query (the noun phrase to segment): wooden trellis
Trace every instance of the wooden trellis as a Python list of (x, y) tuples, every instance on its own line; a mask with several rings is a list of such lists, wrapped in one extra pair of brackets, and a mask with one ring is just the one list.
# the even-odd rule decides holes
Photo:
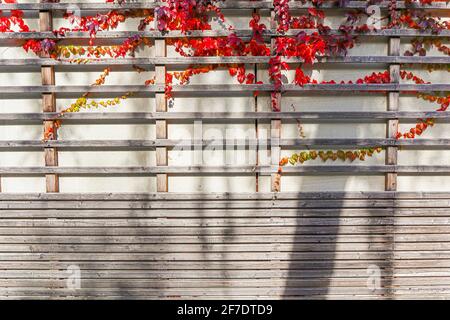
[[(96, 59), (85, 65), (41, 57), (34, 59), (0, 59), (0, 67), (41, 70), (43, 85), (27, 86), (8, 85), (0, 88), (0, 99), (13, 97), (42, 98), (42, 113), (0, 113), (0, 121), (53, 126), (54, 138), (47, 140), (0, 140), (0, 151), (43, 151), (44, 166), (0, 166), (0, 176), (45, 176), (46, 193), (0, 193), (0, 298), (88, 298), (188, 298), (197, 297), (220, 298), (312, 298), (404, 298), (411, 297), (434, 298), (450, 296), (450, 192), (397, 192), (397, 177), (402, 174), (442, 174), (444, 179), (449, 179), (450, 165), (399, 165), (397, 159), (398, 149), (449, 150), (450, 139), (396, 140), (395, 135), (400, 121), (434, 117), (441, 123), (449, 123), (450, 117), (446, 112), (399, 111), (400, 92), (450, 91), (450, 83), (416, 85), (399, 83), (400, 64), (450, 64), (449, 56), (401, 56), (399, 40), (416, 37), (450, 37), (448, 29), (438, 34), (413, 30), (391, 29), (363, 34), (362, 39), (384, 39), (389, 45), (388, 56), (320, 57), (317, 63), (347, 65), (381, 64), (390, 70), (392, 82), (388, 84), (323, 84), (299, 86), (286, 84), (280, 89), (284, 93), (323, 93), (329, 95), (369, 91), (387, 94), (387, 111), (357, 112), (292, 111), (264, 112), (257, 97), (249, 112), (169, 112), (165, 95), (166, 67), (173, 65), (241, 63), (254, 65), (255, 75), (259, 65), (268, 63), (270, 57), (168, 57), (166, 39), (182, 36), (180, 32), (138, 31), (111, 31), (98, 33), (96, 37), (107, 43), (137, 35), (154, 40), (155, 54), (152, 58)], [(278, 164), (282, 150), (318, 147), (337, 148), (386, 147), (385, 165), (332, 164), (284, 167), (283, 175), (380, 175), (385, 177), (384, 192), (283, 192), (279, 185)], [(255, 139), (232, 140), (237, 147), (256, 146), (256, 150), (268, 149), (272, 158), (269, 164), (260, 163), (257, 151), (255, 164), (214, 166), (201, 165), (179, 166), (169, 165), (168, 152), (175, 147), (200, 148), (226, 145), (228, 140), (188, 139), (170, 139), (168, 125), (183, 121), (205, 123), (254, 123)], [(58, 140), (54, 117), (78, 123), (90, 122), (140, 123), (156, 126), (156, 138), (147, 140)], [(153, 86), (127, 84), (92, 87), (87, 85), (57, 85), (54, 71), (60, 68), (85, 70), (119, 65), (128, 68), (135, 66), (155, 68), (156, 80)], [(55, 100), (61, 95), (75, 96), (88, 92), (104, 96), (134, 92), (137, 96), (155, 99), (156, 111), (140, 112), (98, 112), (57, 114)], [(300, 118), (305, 123), (345, 123), (351, 121), (387, 124), (386, 138), (284, 138), (281, 131), (283, 122)], [(156, 178), (156, 193), (111, 193), (77, 194), (60, 191), (59, 176), (151, 176)], [(58, 151), (97, 150), (155, 151), (155, 166), (58, 166)], [(0, 10), (18, 9), (39, 13), (40, 31), (21, 33), (0, 33), (0, 42), (13, 46), (19, 45), (23, 39), (50, 39), (86, 41), (91, 36), (84, 32), (68, 32), (63, 36), (51, 33), (53, 14), (70, 9), (71, 3), (34, 3), (2, 4)], [(168, 185), (171, 177), (188, 175), (256, 176), (254, 193), (172, 193)], [(273, 84), (190, 84), (173, 86), (173, 93), (194, 96), (210, 93), (227, 97), (259, 91), (264, 95), (274, 90)], [(81, 11), (121, 9), (156, 8), (164, 4), (157, 2), (134, 2), (121, 4), (77, 3)], [(274, 17), (272, 1), (225, 1), (218, 5), (225, 9), (265, 10)], [(74, 264), (82, 270), (82, 288), (75, 291), (66, 287), (67, 268)], [(381, 270), (381, 287), (374, 290), (367, 286), (368, 271), (375, 267)], [(225, 36), (232, 32), (227, 30), (190, 31), (185, 37)], [(362, 9), (366, 7), (366, 1), (349, 1), (344, 8), (325, 3), (324, 10)], [(424, 7), (414, 4), (418, 9), (432, 10), (444, 16), (450, 12), (450, 6), (443, 2)], [(278, 35), (272, 18), (272, 24), (264, 35), (268, 44)], [(259, 184), (262, 176), (271, 176), (270, 190), (262, 191)], [(270, 126), (270, 136), (265, 138), (257, 135), (262, 124)], [(292, 1), (291, 8), (304, 9), (311, 5)], [(251, 37), (250, 30), (236, 30), (243, 39)], [(285, 60), (291, 65), (302, 61), (293, 58)], [(300, 30), (289, 30), (286, 35), (296, 35)], [(399, 9), (408, 6), (402, 1), (397, 1)]]

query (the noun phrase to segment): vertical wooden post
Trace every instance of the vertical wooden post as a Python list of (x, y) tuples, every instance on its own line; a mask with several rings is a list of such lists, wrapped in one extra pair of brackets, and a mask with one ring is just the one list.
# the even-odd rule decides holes
[[(281, 137), (281, 119), (272, 119), (270, 127), (271, 155), (271, 164), (273, 167), (277, 167), (279, 163), (281, 155), (281, 149), (278, 142)], [(281, 187), (280, 184), (280, 177), (278, 173), (271, 173), (271, 192), (279, 192)], [(271, 29), (274, 33), (276, 31), (277, 27), (276, 15), (274, 9), (271, 9)], [(275, 98), (277, 101), (277, 105), (281, 107), (281, 93), (275, 93)], [(271, 38), (271, 53), (272, 55), (275, 47), (275, 38)]]
[[(394, 279), (395, 269), (394, 263), (395, 259), (394, 253), (395, 251), (395, 234), (394, 230), (395, 216), (395, 207), (394, 210), (392, 220), (388, 234), (392, 239), (389, 246), (391, 251), (386, 258), (390, 263), (385, 278), (386, 288), (385, 286), (386, 294), (385, 293), (386, 298), (392, 299), (394, 295), (394, 291), (392, 289)], [(399, 91), (388, 92), (387, 111), (398, 111), (399, 105)], [(394, 173), (387, 173), (385, 179), (385, 191), (397, 191), (397, 173), (393, 172)], [(400, 37), (394, 37), (389, 39), (389, 56), (400, 56)], [(397, 165), (397, 159), (398, 147), (386, 147), (386, 165)], [(399, 123), (398, 119), (390, 119), (387, 124), (387, 138), (395, 138), (398, 131)], [(391, 64), (389, 68), (391, 83), (400, 83), (400, 64)]]
[[(56, 112), (56, 108), (55, 93), (42, 93), (42, 112)], [(55, 76), (54, 67), (42, 65), (41, 70), (42, 85), (55, 85)], [(40, 22), (40, 31), (44, 32), (47, 31), (52, 31), (52, 12), (47, 10), (39, 12)], [(58, 154), (56, 148), (44, 148), (45, 166), (58, 166)], [(50, 193), (59, 192), (59, 177), (55, 174), (48, 174), (46, 177), (46, 192)], [(53, 134), (47, 138), (50, 140), (57, 140), (57, 127), (53, 121), (44, 121), (44, 132), (52, 132)], [(48, 54), (43, 54), (40, 58), (48, 58)], [(45, 0), (41, 0), (41, 2), (46, 2)]]
[[(399, 92), (398, 91), (394, 92), (388, 92), (388, 100), (387, 111), (398, 111), (399, 105)], [(385, 191), (397, 191), (397, 173), (387, 173), (385, 183)], [(386, 147), (386, 165), (397, 165), (397, 159), (398, 147)], [(400, 37), (389, 38), (389, 56), (400, 56)], [(387, 138), (395, 138), (398, 131), (399, 122), (398, 119), (390, 119), (387, 124)], [(391, 79), (391, 83), (396, 83), (397, 85), (400, 81), (400, 64), (392, 64), (389, 68), (390, 75)]]
[[(259, 166), (260, 165), (259, 156), (259, 143), (256, 143), (256, 146), (252, 146), (250, 147), (252, 152), (255, 151), (255, 166)], [(255, 125), (255, 135), (256, 141), (259, 141), (259, 136), (258, 119), (255, 119), (254, 123)], [(256, 172), (255, 177), (255, 192), (259, 192), (259, 174), (260, 173)], [(255, 84), (258, 80), (258, 65), (256, 62), (254, 65)], [(259, 111), (258, 106), (258, 97), (254, 95), (254, 111), (257, 112)], [(258, 14), (260, 13), (259, 9), (254, 9), (254, 13)], [(250, 149), (249, 152), (250, 154)]]
[[(168, 166), (168, 154), (167, 147), (156, 147), (156, 166)], [(167, 120), (156, 120), (156, 139), (168, 139), (167, 124)], [(159, 85), (165, 85), (166, 67), (164, 64), (155, 64), (155, 83)], [(156, 106), (156, 112), (167, 112), (167, 101), (164, 92), (158, 92), (155, 94)], [(157, 182), (157, 192), (168, 192), (168, 174), (157, 174), (156, 178)], [(164, 38), (155, 39), (155, 57), (166, 57), (166, 42)]]
[[(254, 149), (255, 155), (255, 159), (254, 157), (255, 163), (256, 168), (260, 165), (259, 154), (259, 144), (260, 143), (256, 142), (256, 145), (251, 147), (252, 153)], [(255, 135), (256, 141), (259, 141), (259, 132), (258, 119), (255, 119), (254, 123), (255, 127)], [(259, 192), (259, 174), (260, 173), (256, 172), (255, 177), (255, 192)], [(259, 112), (258, 105), (258, 98), (256, 95), (254, 98), (254, 110), (255, 112)], [(257, 74), (258, 72), (258, 68), (256, 63), (254, 66), (255, 80), (255, 84), (258, 80)]]

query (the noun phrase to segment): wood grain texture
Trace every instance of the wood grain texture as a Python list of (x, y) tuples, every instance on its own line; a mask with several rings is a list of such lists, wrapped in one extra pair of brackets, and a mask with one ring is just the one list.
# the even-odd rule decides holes
[[(18, 176), (23, 175), (27, 176), (46, 175), (104, 175), (108, 176), (119, 175), (131, 176), (144, 175), (160, 177), (168, 174), (177, 175), (221, 175), (225, 174), (237, 176), (248, 175), (253, 175), (257, 172), (261, 175), (265, 175), (278, 176), (279, 165), (265, 166), (264, 165), (258, 166), (252, 165), (236, 166), (174, 166), (134, 167), (122, 167), (118, 166), (112, 167), (60, 167), (56, 166), (36, 167), (0, 167), (0, 174), (11, 176)], [(285, 175), (303, 173), (309, 175), (324, 175), (332, 173), (337, 174), (368, 175), (374, 175), (382, 173), (407, 173), (411, 174), (418, 173), (429, 174), (442, 173), (446, 174), (450, 173), (450, 166), (446, 165), (436, 166), (428, 165), (424, 166), (388, 165), (362, 165), (358, 166), (346, 165), (308, 165), (304, 166), (287, 167), (282, 170)], [(158, 152), (158, 150), (167, 149), (164, 147), (156, 148), (157, 152), (157, 158), (161, 163), (167, 161), (166, 152)], [(277, 192), (280, 190), (272, 190), (272, 192)]]
[[(321, 297), (331, 299), (365, 299), (445, 297), (449, 292), (450, 244), (448, 224), (450, 220), (450, 193), (421, 193), (379, 192), (375, 193), (283, 193), (176, 194), (164, 193), (140, 194), (0, 194), (0, 205), (3, 217), (0, 227), (0, 256), (2, 263), (0, 274), (0, 297), (10, 299), (31, 298), (72, 299), (101, 298), (128, 299), (178, 298), (229, 299), (248, 297), (262, 298), (307, 299)], [(67, 267), (77, 265), (82, 273), (82, 288), (74, 291), (66, 288)], [(375, 265), (380, 268), (380, 287), (374, 291), (367, 288), (367, 270)], [(144, 210), (138, 202), (148, 207)]]
[[(400, 94), (398, 91), (388, 92), (387, 111), (398, 111), (399, 107), (399, 98)], [(389, 38), (389, 56), (399, 56), (400, 54), (401, 39), (399, 37)], [(392, 119), (388, 120), (387, 127), (387, 138), (396, 138), (396, 135), (399, 130), (399, 119)], [(386, 165), (396, 165), (398, 156), (398, 147), (388, 147), (386, 150)], [(385, 189), (388, 191), (395, 191), (397, 188), (397, 173), (386, 173)], [(391, 64), (389, 68), (391, 83), (399, 84), (400, 80), (400, 64)]]
[[(43, 32), (51, 31), (53, 28), (53, 17), (51, 11), (39, 11), (39, 18), (40, 31)], [(55, 85), (55, 72), (53, 66), (41, 65), (41, 77), (43, 86)], [(44, 113), (51, 112), (56, 112), (56, 102), (54, 93), (42, 93), (42, 109)], [(52, 167), (58, 166), (58, 153), (56, 148), (44, 148), (44, 154), (45, 166)], [(59, 192), (59, 179), (57, 175), (53, 174), (48, 174), (45, 176), (46, 182), (46, 192)], [(54, 121), (44, 121), (44, 132), (51, 132), (52, 136), (46, 137), (50, 140), (57, 140), (57, 131), (58, 129)], [(48, 58), (48, 55), (43, 57)]]
[[(387, 111), (378, 112), (268, 112), (259, 112), (258, 98), (254, 98), (251, 112), (169, 112), (165, 92), (166, 65), (217, 64), (266, 64), (271, 57), (166, 57), (166, 38), (226, 36), (235, 31), (225, 30), (194, 31), (189, 33), (149, 31), (141, 32), (119, 31), (99, 32), (97, 36), (102, 43), (113, 43), (137, 34), (151, 39), (155, 44), (155, 57), (116, 59), (92, 59), (85, 66), (41, 56), (37, 59), (0, 59), (0, 68), (18, 68), (22, 72), (42, 72), (42, 86), (0, 86), (0, 98), (25, 98), (42, 97), (42, 113), (18, 113), (11, 107), (11, 113), (0, 113), (0, 120), (15, 124), (43, 123), (52, 130), (57, 117), (55, 96), (74, 97), (89, 91), (96, 97), (108, 97), (112, 94), (134, 92), (138, 98), (150, 97), (155, 99), (156, 108), (147, 112), (111, 113), (104, 112), (65, 114), (61, 118), (72, 124), (114, 124), (133, 123), (156, 124), (156, 137), (150, 140), (56, 140), (12, 140), (0, 140), (1, 151), (45, 151), (45, 166), (1, 166), (0, 174), (9, 177), (46, 176), (47, 193), (0, 194), (0, 298), (9, 299), (33, 298), (38, 299), (158, 299), (162, 298), (209, 299), (261, 299), (274, 298), (297, 299), (325, 298), (359, 299), (450, 298), (450, 192), (397, 192), (397, 175), (449, 175), (450, 165), (397, 165), (397, 151), (399, 147), (411, 150), (449, 150), (450, 138), (395, 140), (399, 119), (436, 118), (438, 122), (449, 122), (450, 116), (445, 112), (401, 112), (398, 107), (400, 94), (435, 91), (450, 91), (450, 84), (399, 84), (400, 64), (450, 64), (450, 56), (400, 56), (400, 38), (450, 36), (448, 29), (439, 34), (414, 30), (389, 29), (360, 35), (363, 41), (373, 38), (390, 41), (389, 56), (318, 57), (318, 65), (336, 64), (339, 68), (369, 64), (377, 68), (389, 68), (393, 83), (367, 85), (349, 84), (297, 86), (286, 84), (280, 90), (296, 97), (304, 94), (366, 96), (370, 91), (388, 95)], [(278, 169), (281, 151), (313, 147), (326, 149), (369, 147), (386, 146), (386, 160), (384, 165), (332, 164), (285, 167), (283, 174), (287, 176), (316, 175), (373, 176), (386, 177), (386, 192), (280, 192)], [(203, 140), (202, 121), (209, 123), (254, 123), (257, 132), (259, 124), (270, 124), (270, 139), (233, 140), (233, 145), (271, 150), (271, 165), (169, 166), (168, 153), (175, 146), (197, 147), (200, 152), (206, 147), (225, 148), (231, 140)], [(282, 122), (292, 124), (297, 118), (307, 123), (387, 123), (387, 137), (378, 139), (286, 139), (281, 136)], [(270, 192), (234, 193), (169, 193), (168, 176), (184, 176), (271, 177)], [(140, 65), (156, 73), (156, 85), (55, 86), (55, 71), (75, 70), (86, 71), (100, 70), (106, 65), (114, 65), (124, 71)], [(66, 177), (97, 177), (156, 176), (156, 193), (57, 193), (59, 175)], [(136, 150), (155, 150), (155, 166), (58, 166), (58, 149), (73, 151)], [(32, 3), (10, 4), (0, 3), (0, 11), (15, 8), (38, 11), (40, 24), (39, 32), (0, 34), (0, 43), (21, 46), (24, 38), (57, 39), (62, 44), (75, 40), (84, 45), (91, 36), (86, 32), (68, 32), (64, 37), (51, 33), (52, 10), (67, 10), (69, 3)], [(265, 99), (274, 89), (274, 85), (189, 84), (173, 87), (174, 96), (250, 97), (258, 90)], [(223, 8), (271, 10), (272, 24), (263, 37), (270, 42), (277, 37), (272, 1), (226, 1), (217, 4)], [(88, 13), (114, 9), (155, 8), (163, 3), (161, 2), (79, 3), (81, 11)], [(168, 139), (168, 123), (193, 123), (197, 130), (193, 140)], [(67, 268), (72, 264), (82, 269), (82, 288), (75, 291), (67, 289)], [(445, 17), (450, 9), (448, 3), (436, 3), (426, 6), (398, 1), (398, 8), (413, 7), (437, 10)], [(337, 2), (325, 2), (324, 10), (363, 9), (368, 4), (364, 1), (348, 1), (340, 8)], [(380, 287), (372, 291), (367, 285), (368, 275), (374, 266), (380, 270)], [(237, 35), (248, 40), (252, 35), (252, 30), (236, 30)], [(311, 3), (290, 2), (291, 8), (309, 8)], [(282, 59), (289, 64), (303, 63), (298, 59)], [(384, 11), (390, 2), (385, 1), (379, 5)], [(295, 36), (300, 30), (290, 30), (287, 35)]]
[[(61, 114), (56, 112), (48, 112), (44, 113), (0, 113), (0, 121), (19, 122), (39, 122), (45, 120), (52, 120), (61, 119), (67, 122), (72, 121), (72, 123), (80, 122), (85, 123), (89, 121), (94, 122), (133, 122), (156, 123), (156, 121), (165, 119), (174, 122), (193, 122), (198, 119), (204, 122), (227, 122), (231, 120), (234, 122), (251, 122), (253, 121), (268, 122), (273, 118), (273, 112), (172, 112), (168, 113), (164, 112), (110, 112), (68, 113)], [(302, 112), (285, 112), (281, 111), (276, 114), (279, 119), (292, 122), (301, 118), (302, 122), (306, 123), (329, 122), (327, 123), (342, 122), (371, 122), (375, 123), (398, 119), (405, 120), (415, 120), (419, 118), (434, 118), (441, 122), (450, 122), (450, 114), (445, 112), (427, 111), (396, 111), (374, 112), (350, 112), (346, 111), (316, 112), (312, 111)], [(164, 129), (159, 132), (166, 134)]]
[[(0, 86), (0, 97), (7, 97), (12, 95), (31, 96), (43, 93), (63, 93), (69, 95), (78, 96), (88, 91), (95, 95), (125, 93), (129, 92), (138, 93), (142, 96), (152, 96), (158, 93), (164, 92), (165, 88), (164, 84), (146, 85), (117, 85), (87, 86), (83, 85), (75, 86), (56, 86), (52, 85), (32, 86)], [(302, 87), (292, 84), (285, 84), (281, 86), (280, 90), (284, 92), (300, 93), (307, 92), (315, 93), (332, 92), (340, 92), (349, 94), (375, 92), (385, 93), (391, 91), (399, 91), (407, 93), (437, 91), (450, 91), (450, 84), (446, 83), (438, 84), (392, 84), (316, 84), (306, 85)], [(173, 94), (182, 93), (188, 95), (199, 96), (206, 94), (212, 94), (218, 97), (223, 96), (228, 96), (238, 93), (250, 96), (255, 91), (265, 92), (263, 93), (274, 91), (274, 85), (270, 84), (190, 84), (188, 85), (173, 85)]]
[(317, 139), (285, 139), (273, 139), (212, 139), (204, 139), (203, 141), (179, 139), (134, 140), (50, 140), (46, 141), (38, 140), (0, 140), (0, 149), (27, 149), (27, 150), (47, 148), (74, 149), (78, 148), (112, 150), (119, 149), (134, 150), (138, 149), (147, 150), (154, 150), (158, 147), (193, 147), (199, 145), (225, 149), (226, 145), (245, 146), (252, 146), (259, 145), (260, 148), (266, 148), (273, 143), (281, 147), (288, 149), (295, 149), (303, 147), (314, 147), (329, 148), (344, 147), (348, 148), (361, 147), (371, 147), (380, 146), (384, 147), (397, 146), (412, 149), (447, 149), (450, 143), (450, 139), (420, 139), (416, 140), (378, 139), (329, 139), (325, 138)]
[[(270, 122), (270, 137), (271, 141), (270, 148), (270, 154), (271, 162), (272, 166), (277, 166), (280, 160), (281, 156), (281, 148), (278, 143), (281, 138), (282, 124), (281, 119), (277, 119), (277, 113), (281, 110), (276, 110), (276, 108), (281, 108), (281, 92), (271, 92), (271, 106), (273, 114), (273, 118)], [(277, 172), (271, 173), (271, 192), (281, 192), (281, 175)], [(273, 8), (270, 12), (270, 26), (271, 30), (276, 30), (277, 26), (277, 20), (276, 13)], [(274, 52), (276, 47), (276, 38), (272, 36), (271, 41), (271, 51)]]
[[(244, 39), (250, 39), (252, 35), (252, 30), (248, 29), (236, 29), (234, 30), (194, 30), (187, 33), (180, 31), (173, 31), (163, 32), (155, 30), (151, 31), (104, 31), (96, 33), (96, 38), (107, 40), (112, 42), (119, 39), (126, 39), (132, 36), (140, 36), (146, 38), (181, 38), (185, 37), (189, 38), (208, 37), (224, 37), (234, 34)], [(87, 40), (91, 37), (89, 32), (83, 32), (71, 31), (67, 32), (63, 35), (55, 34), (50, 31), (37, 32), (32, 31), (30, 32), (9, 32), (0, 34), (0, 42), (16, 41), (18, 44), (25, 39), (38, 39), (71, 40)], [(419, 37), (429, 37), (433, 38), (442, 37), (448, 37), (450, 34), (450, 30), (443, 30), (438, 34), (431, 31), (424, 31), (413, 29), (384, 29), (365, 32), (349, 32), (349, 34), (361, 37), (376, 37), (380, 38), (393, 37), (406, 37), (410, 38)], [(319, 31), (316, 29), (290, 29), (283, 34), (294, 37), (300, 32), (304, 32), (308, 35)], [(284, 35), (273, 30), (266, 30), (262, 32), (262, 36), (268, 38), (275, 36), (279, 36)], [(338, 35), (343, 34), (338, 30), (330, 30), (329, 35)]]
[[(168, 166), (168, 149), (165, 147), (156, 147), (156, 162), (157, 166), (166, 167)], [(167, 101), (164, 90), (163, 92), (157, 92), (155, 95), (156, 107), (156, 111), (162, 113), (167, 113)], [(156, 139), (168, 139), (167, 123), (166, 119), (156, 120)], [(156, 175), (156, 188), (158, 192), (168, 192), (168, 175), (165, 173), (160, 173)], [(155, 83), (165, 85), (166, 81), (166, 65), (155, 65)], [(155, 39), (155, 57), (165, 57), (167, 54), (166, 39)]]
[[(116, 3), (92, 3), (86, 2), (77, 3), (77, 7), (81, 10), (89, 11), (87, 10), (138, 9), (152, 9), (162, 5), (164, 3), (157, 1), (147, 1), (125, 2), (120, 4)], [(28, 10), (63, 10), (71, 9), (70, 3), (55, 3), (47, 2), (45, 3), (28, 3), (8, 4), (4, 3), (0, 4), (0, 10), (9, 10), (13, 9)], [(273, 8), (273, 1), (262, 0), (264, 1), (234, 1), (220, 2), (216, 4), (219, 8), (236, 9), (269, 9)], [(344, 5), (334, 2), (323, 2), (321, 9), (343, 10), (348, 9), (364, 9), (367, 5), (366, 1), (347, 1)], [(397, 1), (397, 8), (401, 9), (408, 8), (442, 10), (450, 10), (448, 3), (442, 2), (436, 2), (426, 5), (422, 5), (418, 3), (407, 3), (404, 1)], [(303, 9), (313, 7), (311, 3), (293, 2), (289, 6), (294, 9)], [(383, 1), (378, 5), (383, 9), (387, 9), (389, 1)]]
[[(42, 65), (79, 69), (96, 67), (99, 68), (112, 65), (117, 66), (127, 66), (131, 69), (133, 65), (145, 67), (153, 67), (157, 64), (173, 64), (180, 65), (203, 64), (226, 64), (243, 63), (247, 64), (256, 63), (268, 63), (271, 57), (265, 56), (220, 56), (216, 57), (170, 57), (128, 58), (115, 59), (107, 58), (86, 58), (86, 64), (81, 64), (75, 63), (70, 59), (58, 59), (58, 60), (46, 58), (38, 59), (0, 59), (0, 67), (9, 67), (13, 66), (27, 68), (38, 67)], [(372, 56), (369, 55), (365, 56), (338, 56), (334, 57), (320, 56), (317, 57), (317, 64), (389, 64), (393, 63), (410, 64), (446, 64), (450, 63), (450, 57), (446, 56)], [(290, 64), (304, 62), (301, 58), (291, 58), (281, 57), (281, 60)]]

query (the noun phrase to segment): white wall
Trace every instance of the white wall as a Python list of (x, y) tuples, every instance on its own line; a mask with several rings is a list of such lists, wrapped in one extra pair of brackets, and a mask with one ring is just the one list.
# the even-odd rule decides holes
[[(285, 94), (282, 99), (282, 111), (386, 111), (386, 96), (378, 94), (345, 94), (333, 95), (322, 94)], [(299, 176), (283, 176), (281, 184), (282, 191), (384, 191), (384, 176), (303, 175)], [(155, 125), (139, 124), (104, 124), (100, 123), (64, 123), (59, 132), (59, 138), (66, 140), (114, 139), (155, 139)], [(154, 151), (59, 151), (59, 166), (155, 166)], [(61, 192), (155, 192), (156, 181), (151, 177), (63, 177), (59, 178)], [(169, 178), (169, 190), (175, 192), (197, 192), (208, 191), (253, 192), (255, 188), (255, 176), (174, 176)], [(214, 111), (224, 112), (255, 111), (254, 98), (250, 95), (235, 97), (212, 96), (199, 98), (187, 97), (177, 97), (168, 112)], [(302, 124), (307, 138), (385, 138), (386, 125), (379, 123), (352, 123)], [(375, 71), (384, 71), (383, 66), (361, 65), (316, 65), (309, 72), (316, 80), (353, 80)], [(450, 176), (399, 175), (399, 191), (450, 191)], [(247, 123), (214, 124), (204, 123), (202, 127), (203, 138), (210, 139), (221, 137), (234, 138), (256, 138), (255, 124), (251, 122)], [(450, 151), (434, 150), (400, 150), (399, 155), (399, 165), (450, 165)], [(0, 134), (3, 140), (38, 140), (42, 138), (42, 126), (7, 122), (0, 125)], [(43, 192), (45, 188), (44, 177), (1, 177), (2, 192)], [(1, 151), (0, 156), (0, 166), (44, 166), (43, 152)], [(41, 80), (39, 69), (34, 72), (19, 72), (9, 69), (2, 69), (0, 76), (0, 85), (40, 85)], [(0, 99), (0, 112), (41, 112), (40, 99), (16, 99)], [(56, 72), (56, 85), (86, 85), (92, 83), (100, 73), (101, 69), (95, 72)], [(155, 110), (154, 98), (130, 98), (118, 106), (102, 110), (104, 112), (147, 112)], [(106, 84), (141, 84), (154, 75), (153, 70), (138, 74), (132, 71), (117, 71), (113, 70)], [(387, 39), (376, 39), (357, 46), (350, 51), (348, 55), (387, 55)], [(210, 73), (196, 76), (192, 79), (191, 84), (214, 84), (237, 83), (224, 68)], [(433, 110), (435, 106), (410, 96), (401, 96), (400, 101), (400, 111)], [(169, 124), (168, 133), (170, 139), (186, 139), (194, 136), (194, 124)], [(194, 153), (190, 150), (169, 151), (169, 164), (182, 166), (194, 164)], [(206, 165), (224, 165), (231, 155), (229, 151), (208, 150), (202, 155)], [(247, 28), (251, 11), (225, 11), (228, 21), (238, 28)], [(418, 138), (450, 138), (450, 124), (439, 123)], [(37, 58), (32, 54), (27, 54), (20, 48), (1, 47), (0, 58)], [(417, 69), (412, 70), (418, 74), (436, 83), (449, 83), (448, 73), (443, 71), (431, 73)], [(298, 138), (298, 127), (296, 121), (285, 121), (282, 130), (282, 138)], [(234, 165), (250, 164), (255, 155), (241, 150), (237, 152)], [(354, 165), (383, 165), (385, 154), (381, 153), (363, 162), (355, 162)], [(261, 94), (258, 98), (258, 111), (270, 111), (270, 99)], [(270, 192), (270, 177), (261, 175), (259, 183), (260, 192)], [(74, 99), (61, 98), (57, 100), (57, 110), (65, 109)], [(268, 137), (270, 125), (261, 123), (259, 127), (259, 137)], [(154, 54), (153, 47), (137, 52), (137, 57), (148, 57)], [(117, 30), (136, 30), (136, 20), (129, 22)], [(258, 73), (258, 80), (268, 81), (267, 72), (262, 65)], [(61, 19), (56, 17), (54, 28), (68, 25)], [(38, 29), (37, 19), (27, 19), (32, 28)], [(260, 155), (262, 165), (267, 163), (267, 155), (261, 150)], [(401, 130), (409, 129), (413, 124), (402, 123)], [(304, 165), (322, 165), (322, 161), (316, 160)], [(292, 80), (294, 72), (285, 72), (287, 79)], [(293, 150), (282, 150), (282, 156), (289, 155)], [(332, 17), (329, 22), (336, 24), (339, 17)], [(170, 47), (168, 56), (178, 56)], [(268, 21), (268, 12), (263, 12), (263, 20)], [(172, 66), (168, 66), (169, 72), (176, 69)], [(213, 28), (222, 28), (216, 22)], [(404, 42), (402, 51), (408, 46)], [(343, 165), (341, 161), (332, 165)], [(441, 54), (433, 50), (434, 55)]]

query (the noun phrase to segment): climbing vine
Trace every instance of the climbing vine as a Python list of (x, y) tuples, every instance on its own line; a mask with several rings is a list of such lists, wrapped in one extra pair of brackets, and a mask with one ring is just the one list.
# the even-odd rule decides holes
[[(450, 30), (450, 21), (442, 20), (425, 10), (399, 9), (396, 1), (390, 1), (386, 15), (378, 19), (387, 23), (377, 29), (374, 24), (367, 24), (366, 19), (372, 15), (363, 10), (348, 10), (342, 23), (335, 29), (326, 24), (327, 11), (322, 8), (325, 0), (298, 0), (313, 5), (308, 9), (294, 15), (289, 5), (292, 1), (284, 0), (274, 0), (273, 30), (263, 22), (259, 13), (255, 10), (249, 19), (250, 37), (244, 38), (228, 23), (218, 4), (225, 0), (163, 0), (165, 5), (155, 9), (136, 9), (112, 10), (106, 13), (80, 17), (68, 12), (64, 16), (71, 26), (57, 29), (52, 32), (63, 38), (67, 32), (78, 31), (88, 32), (90, 36), (89, 46), (65, 45), (54, 39), (29, 39), (24, 41), (23, 49), (39, 55), (76, 64), (86, 64), (105, 57), (118, 59), (134, 56), (135, 52), (145, 46), (152, 46), (152, 41), (137, 34), (126, 39), (118, 45), (104, 46), (94, 44), (98, 33), (116, 29), (131, 17), (139, 20), (137, 31), (158, 31), (162, 32), (179, 31), (182, 36), (167, 38), (166, 42), (182, 57), (205, 57), (260, 56), (269, 58), (268, 77), (273, 86), (271, 105), (273, 111), (281, 111), (278, 95), (283, 94), (283, 71), (291, 70), (292, 66), (287, 59), (294, 58), (300, 62), (295, 68), (295, 76), (291, 84), (302, 86), (313, 84), (386, 84), (392, 82), (389, 72), (375, 72), (359, 79), (344, 82), (338, 79), (331, 79), (320, 82), (305, 73), (305, 66), (313, 65), (322, 56), (345, 56), (357, 43), (360, 34), (386, 29), (403, 28), (430, 32), (437, 35), (444, 30)], [(193, 76), (210, 72), (219, 68), (226, 68), (239, 84), (262, 84), (256, 77), (253, 70), (247, 70), (246, 64), (224, 63), (212, 65), (192, 65), (181, 71), (166, 73), (165, 98), (173, 99), (172, 89), (175, 82), (181, 85), (188, 84)], [(280, 167), (289, 164), (294, 165), (319, 158), (323, 161), (361, 161), (380, 152), (382, 148), (376, 146), (354, 150), (333, 150), (323, 151), (311, 150), (293, 154), (280, 160)], [(445, 55), (450, 55), (450, 48), (444, 44), (442, 37), (430, 38), (419, 37), (411, 40), (408, 49), (403, 52), (404, 56), (425, 55), (433, 48)], [(131, 96), (132, 92), (110, 99), (98, 101), (91, 99), (88, 91), (61, 112), (78, 112), (85, 109), (114, 106)], [(27, 32), (32, 31), (24, 21), (23, 11), (13, 10), (7, 15), (2, 13), (0, 17), (0, 32)], [(417, 98), (436, 105), (436, 111), (446, 112), (450, 103), (450, 95), (443, 93), (416, 93)], [(434, 119), (418, 119), (416, 125), (408, 131), (396, 133), (396, 139), (414, 139), (434, 125)], [(221, 26), (230, 32), (227, 36), (193, 38), (182, 35), (191, 31), (212, 30), (211, 20), (217, 20)], [(409, 65), (401, 65), (401, 80), (417, 84), (429, 83), (411, 71), (405, 70)], [(97, 86), (104, 84), (113, 67), (106, 69), (92, 85)], [(406, 0), (406, 5), (417, 3), (424, 5), (443, 1), (421, 0)], [(426, 65), (427, 71), (448, 70), (450, 66)], [(267, 34), (271, 31), (277, 33), (273, 42), (269, 44)], [(382, 0), (369, 0), (366, 7), (379, 4)], [(152, 78), (145, 81), (145, 85), (152, 86), (156, 81)], [(121, 4), (126, 1), (108, 0), (105, 2)], [(44, 140), (50, 136), (50, 132), (44, 132)], [(343, 6), (348, 2), (340, 0), (339, 4)], [(56, 124), (61, 126), (61, 120), (55, 119)], [(14, 3), (14, 0), (3, 0), (7, 3)], [(135, 72), (142, 72), (137, 66)]]

